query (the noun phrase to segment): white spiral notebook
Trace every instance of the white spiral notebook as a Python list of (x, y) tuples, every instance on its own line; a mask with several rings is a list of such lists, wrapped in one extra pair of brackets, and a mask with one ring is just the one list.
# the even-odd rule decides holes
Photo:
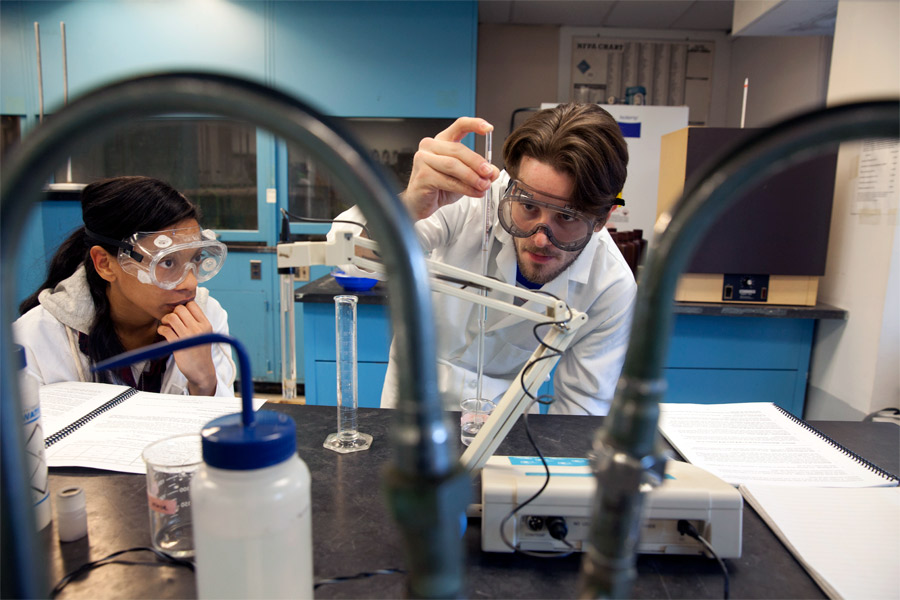
[(757, 483), (797, 486), (850, 487), (897, 486), (900, 482), (896, 476), (864, 459), (804, 421), (770, 402), (723, 404), (661, 404), (659, 429), (663, 435), (686, 460), (712, 473), (733, 485)]
[(900, 490), (897, 477), (853, 452), (807, 423), (771, 403), (712, 404), (661, 404), (660, 431), (685, 459), (738, 486), (747, 503), (754, 509), (829, 597), (871, 600), (885, 598), (900, 600)]
[[(86, 382), (68, 382), (45, 385), (40, 388), (41, 411), (47, 463), (49, 467), (84, 467), (131, 473), (145, 473), (145, 467), (140, 453), (147, 445), (162, 438), (182, 433), (199, 432), (206, 423), (219, 416), (240, 412), (241, 400), (237, 397), (226, 397), (175, 395), (142, 392), (126, 386)], [(254, 399), (254, 409), (258, 409), (265, 401)]]

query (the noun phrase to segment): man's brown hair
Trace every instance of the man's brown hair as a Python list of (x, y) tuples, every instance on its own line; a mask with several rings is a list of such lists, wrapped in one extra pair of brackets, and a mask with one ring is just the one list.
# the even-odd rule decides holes
[(606, 218), (615, 198), (622, 190), (627, 175), (628, 149), (618, 124), (610, 113), (595, 104), (581, 104), (569, 103), (542, 110), (531, 116), (508, 137), (503, 146), (503, 155), (507, 171), (515, 179), (523, 157), (531, 157), (573, 177), (575, 186), (572, 201), (576, 208)]

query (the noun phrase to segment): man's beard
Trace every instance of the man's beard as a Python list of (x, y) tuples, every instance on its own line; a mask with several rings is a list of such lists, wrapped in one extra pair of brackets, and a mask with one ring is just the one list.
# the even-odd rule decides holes
[[(527, 238), (514, 238), (518, 267), (524, 277), (533, 283), (543, 285), (553, 280), (565, 271), (580, 255), (583, 249), (571, 252), (562, 251), (554, 246), (540, 249), (530, 245)], [(522, 257), (524, 250), (540, 255), (552, 256), (556, 261), (543, 265), (534, 263)]]

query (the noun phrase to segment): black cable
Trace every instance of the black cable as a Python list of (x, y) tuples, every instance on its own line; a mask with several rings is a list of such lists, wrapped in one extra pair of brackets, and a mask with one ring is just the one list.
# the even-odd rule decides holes
[[(50, 597), (54, 598), (71, 582), (97, 568), (110, 564), (160, 566), (182, 566), (194, 571), (194, 564), (187, 560), (180, 559), (150, 547), (137, 547), (115, 552), (101, 559), (84, 564), (64, 576), (56, 585), (50, 593)], [(112, 560), (123, 554), (140, 551), (153, 552), (162, 562)]]
[[(559, 558), (571, 555), (573, 552), (534, 552), (523, 550), (510, 542), (505, 533), (505, 524), (521, 510), (541, 495), (549, 484), (551, 473), (546, 459), (532, 436), (528, 419), (528, 414), (534, 402), (540, 402), (540, 398), (551, 397), (553, 395), (543, 395), (536, 397), (529, 392), (524, 379), (525, 375), (538, 361), (558, 357), (563, 353), (547, 344), (537, 332), (537, 327), (544, 325), (560, 325), (568, 321), (551, 321), (537, 324), (533, 327), (533, 332), (540, 345), (550, 350), (554, 353), (540, 357), (530, 362), (522, 371), (520, 377), (520, 384), (526, 395), (530, 398), (531, 402), (522, 415), (523, 422), (527, 438), (540, 459), (545, 471), (545, 478), (541, 487), (529, 498), (515, 507), (501, 520), (500, 527), (501, 538), (506, 545), (514, 551), (530, 556), (545, 558)], [(567, 540), (561, 539), (568, 546), (574, 549)], [(541, 292), (551, 296), (555, 298), (553, 294)]]
[[(550, 476), (549, 466), (546, 460), (532, 436), (528, 421), (528, 412), (530, 405), (522, 415), (523, 422), (525, 426), (526, 436), (540, 459), (545, 470), (545, 478), (541, 487), (529, 498), (512, 509), (502, 520), (500, 524), (500, 534), (501, 538), (506, 545), (515, 552), (530, 556), (542, 558), (560, 558), (569, 556), (574, 552), (574, 547), (565, 539), (561, 540), (573, 550), (569, 552), (537, 552), (524, 550), (512, 544), (506, 535), (505, 530), (506, 523), (512, 518), (522, 509), (540, 496), (549, 484)], [(533, 398), (529, 393), (528, 395)]]
[[(559, 321), (551, 321), (538, 323), (533, 326), (533, 334), (538, 341), (540, 345), (555, 353), (540, 357), (528, 365), (522, 372), (520, 376), (520, 384), (528, 397), (542, 405), (548, 406), (558, 400), (551, 394), (543, 394), (538, 397), (533, 396), (526, 388), (524, 377), (530, 367), (538, 361), (563, 355), (562, 351), (547, 344), (538, 332), (538, 327), (549, 325), (564, 325), (568, 323), (569, 319)], [(581, 404), (573, 399), (569, 398), (563, 398), (563, 401), (575, 405), (587, 415), (593, 415), (593, 413)], [(547, 292), (539, 292), (550, 296), (558, 299), (556, 296)], [(550, 400), (543, 400), (548, 397)]]
[(677, 523), (677, 530), (682, 535), (687, 535), (692, 538), (698, 540), (712, 557), (716, 559), (723, 573), (724, 581), (724, 591), (723, 598), (727, 600), (729, 597), (730, 582), (728, 570), (722, 559), (716, 553), (709, 542), (701, 536), (695, 526), (685, 519), (680, 519)]
[[(523, 422), (527, 438), (540, 459), (545, 471), (545, 478), (541, 487), (529, 498), (515, 507), (500, 521), (500, 536), (504, 543), (515, 552), (542, 558), (560, 558), (571, 555), (576, 549), (565, 537), (566, 533), (557, 528), (558, 535), (551, 534), (552, 537), (561, 541), (573, 551), (567, 552), (539, 552), (525, 551), (511, 543), (505, 533), (505, 524), (521, 510), (541, 495), (549, 484), (551, 473), (547, 462), (531, 433), (528, 417), (529, 410), (534, 403), (549, 405), (556, 400), (552, 394), (543, 394), (536, 397), (530, 393), (525, 383), (524, 377), (531, 367), (539, 361), (560, 356), (563, 352), (547, 344), (538, 332), (538, 327), (546, 325), (566, 325), (569, 319), (559, 321), (550, 321), (536, 324), (533, 328), (533, 333), (540, 345), (554, 353), (542, 356), (530, 362), (522, 371), (520, 375), (520, 384), (525, 394), (530, 398), (531, 402), (522, 415)], [(591, 415), (590, 411), (574, 400), (565, 399), (582, 409), (586, 414)], [(549, 292), (539, 291), (558, 300), (559, 298)]]
[(471, 288), (484, 291), (489, 291), (489, 287), (447, 275), (438, 273), (432, 273), (431, 277), (438, 280), (459, 285), (461, 289)]
[(320, 579), (314, 583), (314, 590), (324, 585), (339, 583), (352, 580), (364, 579), (379, 575), (402, 574), (406, 574), (405, 570), (397, 568), (389, 568), (368, 572), (364, 572), (349, 576), (341, 576), (325, 579)]
[[(155, 566), (182, 566), (194, 571), (194, 564), (188, 560), (180, 559), (150, 547), (136, 547), (115, 552), (101, 559), (84, 564), (64, 576), (56, 585), (50, 593), (50, 598), (55, 598), (68, 584), (89, 572), (100, 567), (111, 564)], [(314, 581), (314, 589), (324, 585), (339, 583), (346, 581), (369, 578), (377, 575), (406, 574), (406, 570), (395, 568), (389, 568), (368, 572), (364, 572), (349, 576), (341, 576)], [(127, 553), (141, 551), (153, 552), (162, 562), (113, 560), (117, 557)]]

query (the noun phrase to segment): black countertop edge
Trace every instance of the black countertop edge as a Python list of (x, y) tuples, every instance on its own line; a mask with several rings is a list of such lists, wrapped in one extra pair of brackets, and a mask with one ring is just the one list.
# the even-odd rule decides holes
[(718, 316), (754, 317), (777, 318), (806, 319), (824, 319), (847, 320), (848, 314), (846, 310), (822, 303), (818, 303), (814, 306), (772, 305), (764, 305), (694, 302), (675, 302), (673, 310), (674, 314)]
[[(803, 319), (824, 319), (847, 320), (848, 314), (846, 310), (822, 303), (810, 306), (731, 304), (699, 302), (675, 302), (673, 308), (675, 314), (713, 316), (755, 317)], [(295, 301), (307, 303), (332, 303), (335, 295), (350, 294), (358, 296), (360, 304), (387, 304), (387, 287), (383, 281), (367, 292), (345, 291), (330, 274), (301, 286), (295, 290)]]

